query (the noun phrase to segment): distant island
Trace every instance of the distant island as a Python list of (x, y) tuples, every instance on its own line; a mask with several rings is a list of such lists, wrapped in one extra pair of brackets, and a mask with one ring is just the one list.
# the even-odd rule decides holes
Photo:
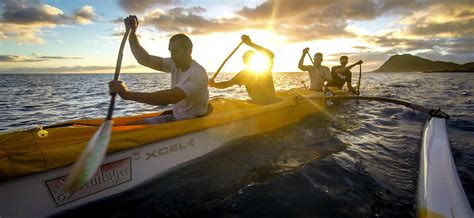
[(408, 54), (401, 55), (396, 55), (392, 56), (383, 64), (379, 68), (372, 72), (423, 72), (427, 73), (444, 72), (474, 72), (474, 62), (471, 62), (463, 64), (459, 64), (452, 62), (434, 61), (416, 56)]

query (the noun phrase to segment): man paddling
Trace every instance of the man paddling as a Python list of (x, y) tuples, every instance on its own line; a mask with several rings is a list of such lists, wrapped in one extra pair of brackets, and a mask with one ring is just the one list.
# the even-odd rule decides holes
[(309, 73), (310, 81), (310, 90), (319, 91), (323, 91), (324, 82), (327, 81), (331, 81), (331, 74), (329, 68), (321, 65), (322, 61), (323, 61), (323, 57), (322, 53), (316, 53), (314, 56), (314, 61), (313, 65), (303, 65), (304, 61), (305, 55), (308, 54), (309, 48), (304, 48), (303, 52), (299, 61), (298, 68)]
[(341, 56), (340, 59), (340, 64), (341, 65), (332, 67), (331, 71), (332, 79), (327, 85), (329, 87), (337, 87), (341, 90), (345, 83), (347, 83), (347, 88), (348, 86), (349, 91), (356, 95), (360, 94), (353, 87), (351, 83), (352, 79), (352, 74), (350, 70), (352, 68), (357, 65), (364, 63), (362, 62), (364, 61), (360, 60), (352, 65), (346, 66), (348, 62), (348, 57), (346, 56)]
[(135, 58), (140, 64), (153, 69), (164, 72), (171, 73), (171, 88), (152, 92), (135, 92), (129, 91), (126, 85), (121, 81), (111, 81), (109, 84), (110, 92), (119, 94), (122, 99), (153, 105), (165, 105), (172, 104), (172, 111), (168, 111), (157, 117), (153, 117), (131, 123), (129, 124), (155, 124), (194, 118), (203, 115), (207, 112), (209, 95), (207, 84), (208, 84), (208, 76), (204, 68), (191, 58), (193, 42), (184, 34), (177, 34), (171, 37), (169, 41), (169, 50), (171, 54), (171, 58), (166, 58), (150, 55), (139, 43), (136, 33), (138, 26), (138, 20), (136, 16), (129, 16), (124, 21), (126, 28), (131, 30), (129, 38), (130, 47)]
[[(251, 103), (263, 105), (267, 104), (271, 104), (279, 101), (275, 94), (275, 92), (272, 74), (272, 69), (274, 56), (273, 52), (251, 41), (250, 37), (246, 35), (242, 35), (241, 40), (247, 45), (253, 48), (265, 56), (268, 60), (267, 66), (260, 70), (252, 69), (252, 58), (259, 54), (252, 50), (246, 51), (243, 56), (243, 61), (246, 65), (246, 69), (241, 71), (234, 77), (230, 80), (216, 83), (213, 79), (209, 80), (209, 86), (220, 89), (224, 89), (236, 85), (240, 86), (245, 85), (246, 90), (251, 99)], [(260, 65), (265, 63), (256, 63)]]

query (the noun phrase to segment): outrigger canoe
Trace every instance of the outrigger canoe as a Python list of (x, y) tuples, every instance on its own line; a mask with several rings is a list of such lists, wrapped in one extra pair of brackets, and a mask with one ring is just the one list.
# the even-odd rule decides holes
[(195, 119), (155, 125), (126, 126), (125, 123), (160, 114), (155, 113), (136, 116), (115, 118), (112, 137), (105, 160), (92, 180), (82, 187), (71, 193), (64, 191), (63, 186), (72, 164), (88, 141), (103, 121), (99, 119), (90, 119), (67, 122), (45, 127), (49, 134), (45, 137), (40, 137), (37, 129), (0, 134), (0, 215), (7, 217), (43, 217), (127, 190), (142, 183), (147, 180), (178, 168), (223, 146), (228, 142), (241, 137), (269, 132), (298, 122), (308, 115), (325, 111), (327, 101), (356, 99), (384, 101), (403, 105), (429, 114), (430, 118), (424, 128), (423, 139), (420, 155), (420, 171), (418, 185), (417, 216), (422, 217), (473, 217), (473, 213), (455, 168), (446, 131), (446, 121), (448, 115), (400, 100), (375, 97), (351, 96), (342, 91), (333, 91), (336, 96), (326, 97), (321, 93), (298, 89), (280, 93), (281, 102), (272, 105), (260, 106), (237, 100), (225, 99), (215, 99), (211, 101), (214, 111), (207, 116)]
[[(115, 118), (111, 139), (106, 157), (95, 176), (84, 186), (71, 193), (64, 191), (64, 183), (73, 163), (89, 140), (103, 121), (102, 119), (86, 119), (67, 122), (44, 127), (44, 130), (48, 132), (47, 136), (38, 134), (38, 129), (5, 133), (0, 136), (0, 194), (0, 215), (7, 217), (43, 217), (127, 190), (143, 182), (205, 155), (221, 147), (230, 141), (241, 137), (265, 133), (301, 121), (305, 116), (326, 110), (324, 100), (314, 101), (310, 100), (306, 97), (322, 97), (323, 93), (298, 89), (278, 93), (282, 101), (271, 105), (261, 106), (238, 100), (226, 99), (215, 99), (210, 102), (214, 109), (209, 115), (194, 119), (154, 125), (123, 125), (126, 123), (160, 114), (154, 113), (136, 116)], [(335, 90), (335, 95), (348, 95), (347, 92)]]

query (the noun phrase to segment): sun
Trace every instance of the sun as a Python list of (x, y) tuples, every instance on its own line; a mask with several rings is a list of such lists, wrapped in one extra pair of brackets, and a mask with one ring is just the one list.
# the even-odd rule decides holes
[(256, 73), (258, 74), (269, 70), (270, 65), (269, 58), (265, 55), (260, 53), (256, 53), (251, 56), (248, 64), (248, 68), (251, 72)]

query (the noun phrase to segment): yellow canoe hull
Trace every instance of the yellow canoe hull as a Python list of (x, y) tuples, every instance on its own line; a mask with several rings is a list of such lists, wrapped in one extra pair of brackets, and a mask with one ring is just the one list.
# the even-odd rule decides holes
[[(207, 116), (199, 118), (155, 125), (123, 125), (127, 123), (149, 117), (157, 116), (161, 113), (152, 113), (135, 116), (114, 118), (114, 124), (112, 135), (108, 149), (109, 154), (137, 147), (162, 140), (171, 138), (225, 124), (233, 123), (235, 127), (220, 130), (219, 134), (225, 137), (234, 135), (238, 132), (245, 132), (249, 135), (255, 135), (265, 133), (298, 122), (307, 115), (323, 111), (325, 107), (323, 101), (310, 101), (303, 97), (322, 96), (322, 93), (299, 89), (293, 89), (278, 94), (282, 101), (278, 103), (264, 106), (251, 104), (244, 101), (227, 99), (216, 99), (209, 101), (213, 106), (213, 112)], [(73, 163), (78, 157), (84, 147), (103, 121), (103, 119), (84, 119), (57, 124), (44, 128), (48, 133), (47, 137), (39, 137), (37, 129), (6, 133), (0, 136), (0, 182), (23, 176), (45, 171)], [(253, 119), (252, 125), (240, 126), (239, 121), (245, 119)], [(335, 91), (338, 95), (346, 95), (346, 92)]]
[(210, 102), (214, 108), (213, 112), (207, 116), (195, 119), (155, 125), (126, 126), (125, 123), (146, 117), (160, 115), (155, 113), (136, 116), (114, 118), (115, 125), (106, 157), (97, 172), (89, 182), (74, 192), (65, 191), (64, 184), (71, 167), (83, 148), (102, 122), (102, 119), (79, 120), (53, 125), (45, 128), (48, 133), (46, 137), (38, 137), (38, 129), (0, 134), (0, 172), (4, 181), (0, 182), (0, 212), (7, 217), (44, 217), (131, 189), (150, 179), (164, 175), (169, 171), (176, 170), (185, 165), (190, 164), (202, 157), (242, 137), (265, 133), (298, 122), (310, 114), (325, 111), (323, 100), (314, 101), (307, 97), (321, 97), (322, 93), (318, 93), (299, 89), (294, 89), (278, 94), (282, 101), (273, 105), (260, 106), (237, 100), (215, 99)]

